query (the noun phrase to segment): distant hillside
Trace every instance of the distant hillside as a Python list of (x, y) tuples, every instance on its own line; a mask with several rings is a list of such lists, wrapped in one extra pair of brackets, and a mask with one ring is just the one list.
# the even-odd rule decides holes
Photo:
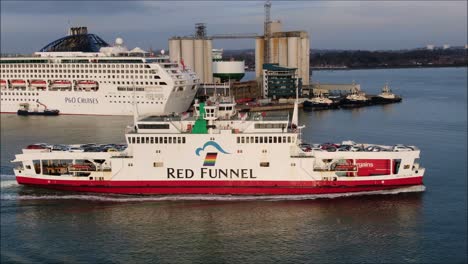
[(407, 67), (427, 67), (466, 66), (468, 62), (467, 55), (467, 50), (462, 47), (457, 49), (448, 49), (444, 50), (440, 49), (432, 50), (423, 49), (392, 51), (330, 51), (311, 51), (311, 67), (314, 68), (363, 68), (384, 68)]
[[(410, 67), (441, 67), (464, 66), (468, 66), (468, 56), (467, 50), (462, 47), (461, 48), (439, 49), (431, 50), (423, 49), (383, 51), (347, 50), (311, 50), (310, 59), (310, 64), (312, 69), (345, 68), (353, 69), (358, 68), (387, 68)], [(255, 70), (255, 50), (251, 49), (247, 50), (225, 50), (223, 56), (225, 60), (233, 59), (238, 60), (244, 60), (250, 70)]]

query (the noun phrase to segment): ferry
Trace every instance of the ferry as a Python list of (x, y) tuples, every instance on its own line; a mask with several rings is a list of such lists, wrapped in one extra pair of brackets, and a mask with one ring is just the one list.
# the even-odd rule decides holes
[(0, 60), (1, 69), (0, 92), (1, 113), (16, 113), (23, 104), (33, 104), (38, 101), (60, 111), (60, 114), (85, 115), (132, 115), (132, 104), (134, 96), (139, 106), (140, 114), (183, 112), (189, 108), (197, 92), (199, 79), (195, 73), (187, 67), (180, 67), (179, 62), (171, 62), (168, 56), (163, 54), (157, 56), (151, 53), (138, 48), (127, 50), (122, 39), (118, 37), (112, 46), (94, 34), (88, 34), (86, 27), (79, 27), (70, 29), (68, 36), (52, 42), (39, 51), (28, 57), (22, 56), (2, 56)]
[(185, 113), (178, 115), (151, 115), (140, 118), (134, 115), (134, 124), (128, 127), (125, 136), (126, 144), (55, 146), (45, 144), (33, 144), (23, 149), (12, 162), (18, 163), (14, 173), (19, 184), (69, 191), (104, 193), (148, 195), (205, 194), (232, 195), (281, 195), (347, 193), (383, 190), (422, 185), (425, 170), (419, 163), (420, 151), (416, 146), (398, 145), (390, 146), (356, 143), (350, 140), (339, 143), (309, 144), (302, 139), (302, 126), (298, 126), (298, 100), (294, 105), (292, 118), (286, 113), (241, 113), (236, 111), (234, 100), (218, 98), (202, 102), (195, 102), (193, 114)]

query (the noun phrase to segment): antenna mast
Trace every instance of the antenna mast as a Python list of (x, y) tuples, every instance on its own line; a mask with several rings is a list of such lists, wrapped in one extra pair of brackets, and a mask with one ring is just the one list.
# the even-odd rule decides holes
[(270, 24), (271, 22), (270, 17), (271, 1), (267, 0), (265, 4), (264, 3), (265, 12), (264, 31), (264, 42), (265, 40), (264, 47), (264, 63), (270, 63), (270, 45), (271, 31)]

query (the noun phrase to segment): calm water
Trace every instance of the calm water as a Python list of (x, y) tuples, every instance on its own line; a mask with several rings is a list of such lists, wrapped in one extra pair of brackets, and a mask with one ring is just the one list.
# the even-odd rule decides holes
[(462, 68), (435, 69), (368, 70), (315, 72), (313, 78), (323, 83), (348, 83), (355, 80), (369, 93), (377, 93), (387, 80), (395, 92), (404, 96), (404, 101), (399, 104), (351, 110), (338, 110), (300, 113), (300, 120), (307, 125), (303, 138), (311, 142), (340, 141), (350, 139), (355, 141), (388, 144), (404, 143), (418, 145), (422, 151), (421, 162), (426, 168), (425, 182), (426, 190), (414, 189), (405, 190), (412, 192), (357, 196), (308, 196), (256, 198), (251, 196), (245, 198), (212, 196), (140, 197), (55, 192), (18, 186), (12, 176), (12, 166), (9, 162), (22, 146), (36, 142), (63, 143), (122, 142), (124, 127), (131, 122), (131, 118), (66, 116), (52, 117), (20, 117), (9, 115), (1, 115), (1, 263), (59, 262), (74, 263), (86, 262), (99, 263), (271, 263), (305, 262), (312, 263), (383, 263), (420, 262), (449, 263), (467, 263), (467, 68)]

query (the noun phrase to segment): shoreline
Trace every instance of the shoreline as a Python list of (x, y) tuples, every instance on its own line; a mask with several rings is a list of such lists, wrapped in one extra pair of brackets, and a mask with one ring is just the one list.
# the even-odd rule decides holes
[(429, 65), (423, 65), (421, 66), (407, 66), (377, 67), (360, 67), (340, 68), (318, 68), (310, 67), (311, 72), (312, 71), (321, 71), (334, 70), (332, 71), (341, 70), (363, 70), (384, 69), (416, 69), (437, 68), (467, 68), (468, 66), (468, 65), (437, 65), (433, 66)]

